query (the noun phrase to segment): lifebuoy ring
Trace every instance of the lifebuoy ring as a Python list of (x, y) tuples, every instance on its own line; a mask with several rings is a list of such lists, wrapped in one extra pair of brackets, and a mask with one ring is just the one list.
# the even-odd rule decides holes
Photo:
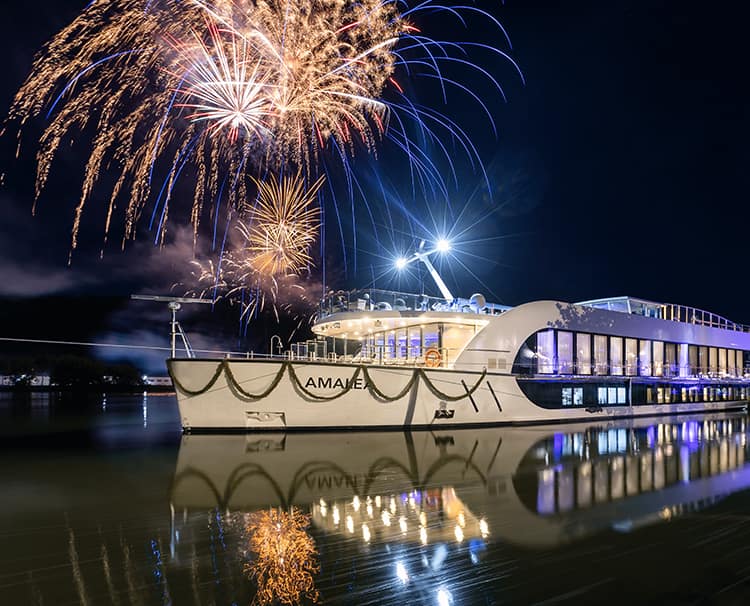
[(432, 368), (437, 367), (440, 365), (442, 358), (441, 353), (436, 349), (432, 348), (425, 351), (425, 365)]

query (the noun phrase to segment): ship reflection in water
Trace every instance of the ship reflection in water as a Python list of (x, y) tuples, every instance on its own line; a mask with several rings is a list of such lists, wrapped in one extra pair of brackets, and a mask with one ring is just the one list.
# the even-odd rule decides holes
[[(749, 488), (747, 420), (744, 416), (718, 416), (701, 419), (668, 419), (599, 425), (478, 429), (410, 433), (362, 433), (210, 436), (190, 435), (183, 437), (171, 493), (175, 553), (198, 519), (205, 523), (207, 511), (217, 510), (230, 520), (241, 512), (297, 508), (312, 517), (311, 533), (321, 553), (317, 589), (323, 602), (370, 603), (408, 599), (421, 603), (504, 603), (517, 594), (519, 600), (551, 598), (571, 591), (586, 594), (604, 584), (616, 585), (622, 569), (600, 574), (593, 561), (598, 557), (619, 558), (603, 544), (587, 543), (587, 556), (565, 547), (610, 532), (626, 533), (711, 507), (731, 493)], [(543, 577), (528, 578), (533, 551), (557, 563), (548, 567), (532, 564)], [(579, 559), (577, 564), (566, 562), (566, 554)], [(630, 551), (647, 546), (631, 542)]]
[(270, 604), (274, 603), (373, 604), (405, 602), (430, 605), (564, 603), (736, 604), (749, 602), (750, 474), (747, 416), (711, 415), (589, 424), (412, 432), (312, 433), (182, 436), (178, 452), (166, 447), (91, 454), (53, 452), (44, 466), (17, 458), (3, 466), (35, 479), (33, 506), (18, 506), (18, 483), (5, 482), (5, 513), (0, 512), (0, 587), (12, 604)]

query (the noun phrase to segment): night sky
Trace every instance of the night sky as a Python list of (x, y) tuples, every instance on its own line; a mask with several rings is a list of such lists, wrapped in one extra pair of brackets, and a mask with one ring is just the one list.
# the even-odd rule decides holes
[[(460, 185), (452, 193), (452, 216), (437, 201), (405, 202), (414, 212), (431, 214), (430, 221), (466, 231), (456, 244), (456, 258), (445, 271), (447, 282), (463, 295), (485, 291), (489, 299), (512, 305), (539, 298), (572, 301), (625, 294), (708, 309), (736, 321), (750, 323), (746, 269), (748, 262), (748, 120), (746, 22), (734, 3), (662, 2), (559, 2), (478, 2), (502, 21), (514, 44), (511, 54), (524, 72), (525, 87), (506, 62), (481, 61), (504, 85), (508, 103), (477, 84), (499, 127), (496, 139), (478, 110), (460, 99), (441, 109), (466, 127), (480, 151), (494, 189), (492, 198), (467, 166), (459, 166)], [(100, 261), (102, 223), (96, 207), (83, 223), (83, 245), (68, 268), (70, 226), (80, 184), (84, 144), (61, 156), (35, 218), (31, 216), (34, 175), (34, 127), (24, 134), (21, 160), (14, 160), (15, 133), (6, 133), (0, 146), (5, 185), (0, 191), (0, 293), (6, 313), (0, 315), (0, 336), (42, 336), (58, 338), (157, 339), (130, 332), (138, 319), (160, 321), (165, 311), (127, 305), (122, 298), (134, 292), (168, 293), (184, 269), (187, 239), (176, 223), (170, 234), (173, 246), (162, 252), (152, 246), (153, 236), (143, 226), (136, 243), (121, 253), (115, 238)], [(387, 269), (393, 256), (416, 245), (411, 230), (379, 221), (373, 230), (356, 210), (356, 226), (345, 220), (346, 264), (335, 226), (327, 223), (326, 266), (328, 287), (352, 287), (369, 283), (375, 274), (377, 287), (397, 286)], [(0, 33), (6, 66), (0, 89), (0, 106), (7, 108), (28, 72), (34, 53), (86, 3), (42, 0), (30, 7), (17, 2), (5, 8)], [(391, 175), (400, 160), (386, 145), (367, 168)], [(203, 342), (235, 347), (238, 328), (230, 319), (225, 334), (217, 329)], [(409, 92), (426, 105), (434, 101), (434, 91), (415, 81)], [(480, 27), (459, 34), (461, 39), (488, 41), (489, 30)], [(396, 195), (408, 196), (408, 179), (388, 181)], [(264, 344), (270, 329), (266, 326), (250, 330)], [(48, 309), (32, 327), (29, 321), (30, 310)], [(420, 286), (403, 280), (398, 285), (412, 292)], [(444, 35), (450, 29), (437, 19), (435, 26)], [(352, 249), (351, 233), (358, 232), (357, 252)], [(231, 318), (217, 313), (211, 322)], [(375, 194), (369, 199), (376, 208), (380, 202)]]

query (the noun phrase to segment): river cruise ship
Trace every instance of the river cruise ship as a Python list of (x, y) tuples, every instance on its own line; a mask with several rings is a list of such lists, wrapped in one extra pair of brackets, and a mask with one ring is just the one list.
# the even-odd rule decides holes
[(312, 329), (317, 339), (293, 346), (290, 351), (278, 355), (211, 358), (172, 358), (167, 363), (176, 390), (184, 431), (435, 427), (439, 426), (543, 423), (725, 410), (745, 407), (750, 396), (750, 375), (747, 370), (750, 353), (750, 329), (708, 312), (680, 305), (659, 303), (626, 296), (580, 302), (538, 301), (512, 307), (490, 304), (479, 293), (467, 299), (455, 298), (445, 289), (441, 298), (371, 289), (331, 293), (322, 302)]

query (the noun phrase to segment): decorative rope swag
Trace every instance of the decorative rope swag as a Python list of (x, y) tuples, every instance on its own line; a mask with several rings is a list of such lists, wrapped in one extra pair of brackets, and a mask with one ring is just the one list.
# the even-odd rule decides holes
[(362, 365), (357, 366), (352, 376), (346, 383), (344, 388), (337, 393), (330, 395), (321, 395), (313, 393), (302, 384), (291, 362), (287, 361), (282, 362), (278, 371), (269, 385), (264, 391), (254, 394), (245, 390), (236, 379), (231, 370), (229, 360), (222, 360), (218, 365), (212, 377), (205, 386), (197, 390), (190, 390), (178, 381), (176, 377), (172, 376), (175, 387), (184, 394), (190, 396), (197, 396), (205, 393), (213, 387), (223, 372), (231, 388), (246, 398), (253, 400), (257, 400), (265, 398), (277, 387), (286, 371), (296, 388), (309, 399), (317, 401), (330, 401), (340, 398), (353, 389), (354, 384), (361, 372), (365, 382), (365, 388), (375, 397), (386, 402), (392, 402), (403, 398), (414, 386), (421, 379), (433, 395), (447, 402), (454, 402), (471, 396), (480, 386), (486, 375), (486, 368), (481, 374), (476, 383), (460, 395), (450, 395), (438, 389), (422, 368), (414, 368), (412, 376), (405, 386), (397, 395), (389, 396), (376, 386), (367, 367)]

